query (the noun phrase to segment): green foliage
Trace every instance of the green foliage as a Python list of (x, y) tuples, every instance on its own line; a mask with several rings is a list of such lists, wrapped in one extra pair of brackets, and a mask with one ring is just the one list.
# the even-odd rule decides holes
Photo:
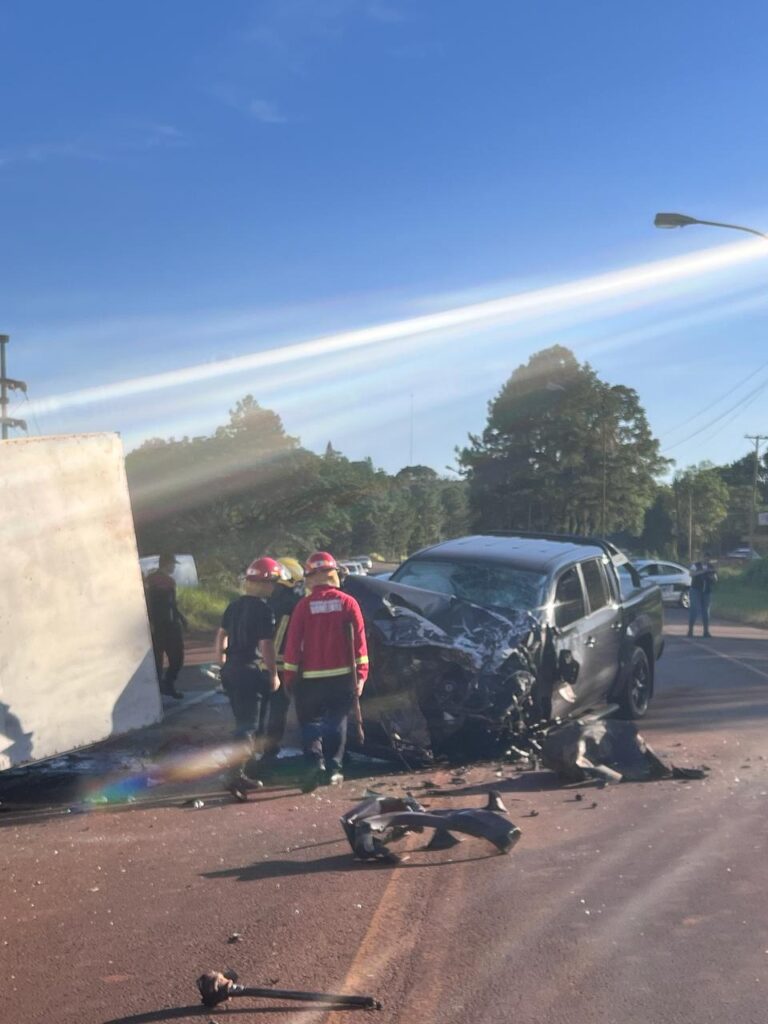
[(768, 559), (764, 558), (750, 562), (743, 574), (745, 581), (751, 586), (763, 588), (763, 600), (768, 610)]
[(196, 588), (179, 588), (177, 595), (177, 602), (180, 609), (186, 618), (190, 629), (198, 631), (210, 631), (219, 627), (225, 607), (239, 594), (235, 588), (224, 588), (214, 585), (202, 585)]
[(672, 486), (675, 514), (675, 534), (679, 557), (693, 558), (703, 553), (705, 548), (717, 546), (720, 529), (728, 514), (730, 490), (712, 464), (704, 462), (697, 466), (689, 468), (676, 474)]
[(126, 466), (140, 550), (145, 554), (165, 550), (193, 553), (206, 580), (243, 569), (258, 553), (289, 554), (302, 558), (316, 548), (329, 548), (340, 556), (377, 550), (396, 560), (414, 549), (466, 530), (465, 482), (444, 480), (427, 467), (409, 467), (394, 477), (374, 467), (371, 460), (349, 461), (329, 444), (321, 457), (307, 450), (285, 432), (278, 414), (260, 407), (249, 394), (230, 412), (230, 421), (211, 436), (149, 441), (127, 456)]
[(732, 573), (719, 572), (720, 581), (713, 591), (713, 613), (727, 619), (752, 625), (764, 627), (768, 627), (768, 563), (764, 560), (752, 563), (746, 570)]
[(533, 355), (525, 365), (518, 367), (490, 405), (487, 425), (481, 436), (470, 436), (470, 445), (459, 452), (459, 459), (470, 485), (470, 499), (473, 521), (479, 529), (529, 529), (583, 533), (641, 532), (645, 512), (656, 494), (656, 477), (666, 466), (634, 389), (619, 385), (611, 386), (600, 380), (589, 364), (579, 364), (567, 347), (555, 346)]

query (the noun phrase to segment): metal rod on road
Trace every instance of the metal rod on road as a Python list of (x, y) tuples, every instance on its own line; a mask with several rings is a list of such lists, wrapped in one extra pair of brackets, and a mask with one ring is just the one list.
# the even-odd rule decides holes
[(381, 1009), (381, 1003), (371, 996), (337, 994), (308, 991), (285, 990), (273, 988), (244, 986), (236, 983), (234, 971), (229, 976), (213, 970), (200, 976), (197, 980), (197, 986), (202, 998), (202, 1003), (207, 1007), (212, 1008), (226, 1002), (232, 997), (260, 997), (294, 1001), (324, 1003), (336, 1006), (353, 1006), (368, 1009)]

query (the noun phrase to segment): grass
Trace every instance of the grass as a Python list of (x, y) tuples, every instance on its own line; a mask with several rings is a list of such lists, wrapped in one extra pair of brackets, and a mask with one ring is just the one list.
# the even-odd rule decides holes
[(229, 602), (238, 596), (238, 591), (221, 586), (202, 585), (196, 588), (179, 588), (177, 595), (178, 604), (180, 609), (187, 619), (191, 630), (202, 631), (213, 631), (220, 625), (222, 615)]
[(719, 572), (719, 582), (713, 591), (712, 606), (712, 614), (728, 620), (756, 626), (768, 627), (768, 584), (765, 580), (765, 570), (739, 569), (723, 567)]

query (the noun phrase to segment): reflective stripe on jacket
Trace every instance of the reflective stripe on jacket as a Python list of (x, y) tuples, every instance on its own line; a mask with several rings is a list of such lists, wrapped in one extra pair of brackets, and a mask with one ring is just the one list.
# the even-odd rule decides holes
[(321, 584), (299, 602), (290, 620), (284, 654), (284, 677), (290, 685), (298, 671), (304, 679), (320, 679), (343, 675), (352, 671), (353, 659), (359, 682), (364, 682), (368, 673), (368, 658), (364, 624), (360, 607), (354, 598), (339, 589)]

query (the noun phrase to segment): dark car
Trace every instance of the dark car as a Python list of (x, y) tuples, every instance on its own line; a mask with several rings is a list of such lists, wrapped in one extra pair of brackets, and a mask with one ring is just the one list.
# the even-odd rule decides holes
[(459, 726), (462, 716), (479, 717), (510, 721), (510, 710), (555, 720), (616, 706), (621, 717), (637, 719), (645, 715), (653, 693), (655, 663), (663, 651), (661, 594), (658, 588), (646, 589), (624, 555), (608, 543), (583, 538), (522, 535), (471, 535), (421, 550), (401, 565), (388, 581), (356, 581), (371, 640), (372, 664), (369, 698), (378, 693), (379, 703), (392, 706), (396, 690), (411, 687), (418, 691), (417, 702), (428, 723), (434, 746), (435, 733), (444, 734), (443, 722)]

